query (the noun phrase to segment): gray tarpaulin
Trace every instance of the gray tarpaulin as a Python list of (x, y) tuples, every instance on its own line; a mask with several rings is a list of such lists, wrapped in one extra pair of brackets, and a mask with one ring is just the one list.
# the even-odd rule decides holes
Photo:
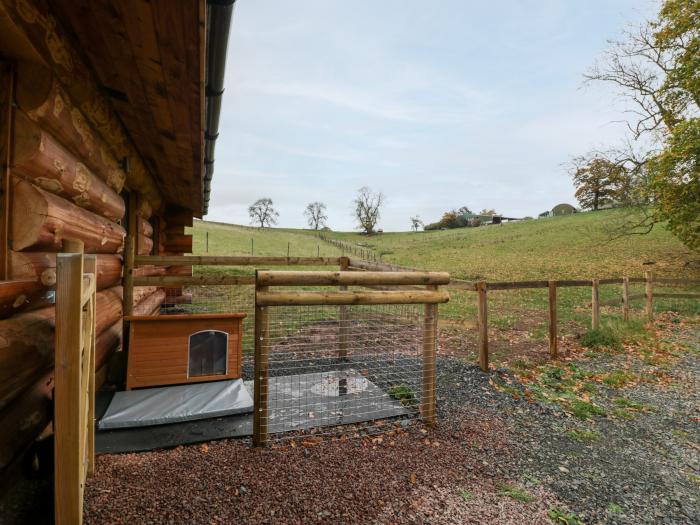
[(231, 380), (124, 391), (115, 394), (103, 418), (99, 421), (98, 429), (129, 428), (173, 423), (226, 416), (251, 412), (253, 411), (253, 401), (242, 380)]

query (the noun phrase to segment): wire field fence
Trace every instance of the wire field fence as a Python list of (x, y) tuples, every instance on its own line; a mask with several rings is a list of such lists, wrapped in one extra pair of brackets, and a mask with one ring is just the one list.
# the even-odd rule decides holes
[(289, 431), (310, 431), (315, 434), (338, 433), (339, 425), (362, 424), (357, 431), (362, 434), (384, 429), (391, 426), (387, 419), (418, 417), (421, 402), (425, 401), (422, 385), (424, 371), (434, 372), (434, 362), (424, 363), (425, 326), (430, 330), (433, 319), (425, 319), (425, 308), (421, 305), (405, 305), (381, 305), (347, 306), (324, 305), (267, 307), (267, 389), (259, 394), (266, 397), (267, 413), (262, 422), (272, 436), (280, 440)]

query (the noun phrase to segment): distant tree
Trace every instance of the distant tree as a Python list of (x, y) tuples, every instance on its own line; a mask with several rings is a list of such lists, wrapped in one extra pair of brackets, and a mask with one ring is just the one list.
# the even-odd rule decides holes
[(276, 224), (279, 213), (273, 208), (273, 201), (269, 198), (260, 198), (247, 209), (252, 223), (257, 224), (262, 228)]
[(576, 188), (575, 196), (583, 209), (598, 210), (604, 206), (624, 201), (626, 189), (629, 180), (624, 166), (608, 159), (598, 153), (579, 157), (573, 160), (570, 174)]
[(355, 208), (354, 215), (360, 229), (369, 234), (373, 233), (374, 229), (380, 218), (381, 208), (384, 202), (385, 198), (381, 192), (375, 193), (368, 187), (364, 186), (358, 190), (358, 193), (353, 203)]
[(326, 204), (316, 201), (307, 205), (304, 214), (306, 216), (308, 225), (314, 230), (324, 227), (328, 218), (326, 214)]
[(414, 216), (410, 218), (411, 224), (411, 229), (415, 232), (417, 232), (419, 228), (423, 227), (423, 222), (420, 218), (420, 216)]
[(497, 213), (495, 209), (489, 209), (483, 208), (479, 213), (479, 215), (485, 215), (492, 216), (497, 215)]
[(471, 214), (472, 213), (470, 209), (466, 206), (461, 206), (457, 211), (458, 214), (461, 215)]

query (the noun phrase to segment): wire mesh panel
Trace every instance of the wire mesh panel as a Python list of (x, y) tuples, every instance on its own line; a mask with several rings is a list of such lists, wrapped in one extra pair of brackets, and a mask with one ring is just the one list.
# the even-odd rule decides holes
[[(276, 439), (286, 437), (281, 433), (313, 429), (313, 433), (341, 433), (356, 429), (339, 426), (362, 423), (362, 433), (376, 431), (387, 427), (386, 422), (376, 422), (387, 418), (402, 419), (418, 416), (423, 398), (424, 360), (427, 339), (434, 350), (435, 338), (425, 338), (425, 326), (432, 326), (432, 312), (425, 323), (425, 305), (325, 306), (291, 306), (267, 307), (267, 378), (263, 393), (267, 414), (262, 422)], [(434, 376), (434, 359), (429, 364)]]

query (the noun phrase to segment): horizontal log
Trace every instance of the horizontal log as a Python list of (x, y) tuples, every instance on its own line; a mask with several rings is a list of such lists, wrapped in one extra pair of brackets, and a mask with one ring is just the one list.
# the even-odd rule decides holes
[(122, 301), (122, 289), (119, 285), (115, 287), (100, 291), (96, 295), (96, 322), (95, 333), (99, 336), (105, 330), (119, 320), (123, 316)]
[(165, 241), (164, 246), (166, 251), (172, 253), (191, 253), (193, 244), (193, 237), (190, 235), (180, 235), (176, 236), (168, 236)]
[(52, 421), (53, 370), (45, 372), (11, 404), (0, 411), (0, 471), (8, 466), (16, 456), (26, 448), (42, 431)]
[(0, 281), (0, 318), (5, 318), (30, 308), (35, 308), (47, 305), (48, 298), (46, 297), (48, 289), (34, 279), (20, 279), (16, 280)]
[(120, 319), (103, 331), (100, 335), (96, 337), (95, 354), (95, 366), (96, 370), (102, 367), (107, 361), (111, 355), (121, 347), (122, 341), (122, 328), (123, 324), (121, 319)]
[(135, 265), (211, 265), (234, 266), (274, 265), (287, 266), (302, 265), (309, 266), (318, 265), (323, 266), (340, 265), (340, 258), (336, 257), (270, 257), (262, 256), (258, 257), (252, 256), (196, 256), (192, 255), (174, 256), (170, 256), (137, 256), (135, 259)]
[(52, 75), (42, 66), (22, 62), (18, 63), (17, 86), (15, 93), (15, 98), (18, 105), (30, 119), (54, 136), (112, 188), (118, 194), (123, 188), (126, 175), (119, 167), (116, 160), (100, 136), (90, 127), (81, 111), (71, 104), (69, 97)]
[(152, 315), (160, 310), (160, 306), (166, 301), (166, 293), (163, 289), (158, 289), (151, 294), (142, 298), (134, 307), (133, 311), (133, 315), (136, 316)]
[(540, 288), (549, 288), (549, 281), (514, 281), (512, 282), (490, 282), (486, 283), (487, 289), (490, 290), (506, 290), (517, 289)]
[(444, 291), (434, 291), (423, 290), (419, 291), (376, 291), (364, 292), (348, 291), (326, 292), (256, 292), (256, 306), (291, 306), (314, 305), (368, 305), (391, 304), (429, 304), (444, 303), (449, 301), (449, 293)]
[(149, 221), (137, 215), (137, 222), (138, 232), (148, 237), (152, 238), (153, 234), (153, 227)]
[(140, 302), (145, 298), (155, 293), (158, 289), (154, 286), (134, 286), (133, 292), (133, 296), (134, 304), (138, 304)]
[(169, 267), (159, 266), (143, 266), (132, 269), (132, 274), (135, 278), (139, 277), (154, 276), (165, 275)]
[(84, 242), (86, 253), (119, 253), (123, 248), (125, 231), (120, 225), (77, 206), (62, 198), (45, 191), (25, 181), (17, 181), (14, 187), (12, 233), (12, 247), (16, 252), (25, 249), (51, 251), (60, 251), (64, 239), (77, 239)]
[[(39, 282), (45, 287), (53, 287), (56, 282), (56, 254), (45, 252), (23, 252), (9, 251), (10, 265), (10, 275), (12, 279), (31, 279)], [(101, 290), (115, 285), (120, 281), (122, 272), (122, 261), (120, 255), (104, 254), (96, 255), (97, 289)]]
[(170, 275), (189, 276), (193, 275), (193, 266), (168, 266), (165, 274)]
[(592, 286), (592, 280), (590, 279), (588, 280), (559, 280), (555, 281), (557, 287), (581, 287)]
[(257, 281), (260, 286), (324, 286), (341, 285), (346, 286), (381, 285), (443, 285), (450, 282), (450, 274), (445, 272), (368, 272), (314, 271), (257, 271)]
[(70, 200), (74, 203), (99, 215), (118, 221), (124, 216), (125, 206), (123, 199), (101, 179), (93, 173), (71, 153), (50, 135), (39, 128), (20, 112), (16, 112), (12, 166), (13, 173), (31, 181), (45, 190)]
[(632, 283), (645, 283), (646, 281), (647, 280), (643, 277), (629, 277), (629, 282)]
[(654, 298), (669, 298), (700, 299), (700, 293), (660, 293), (654, 292), (653, 295)]
[(196, 285), (255, 285), (255, 276), (249, 276), (210, 275), (184, 276), (174, 276), (165, 275), (159, 276), (134, 277), (134, 286), (163, 286), (168, 287), (173, 286)]
[(136, 211), (137, 215), (147, 220), (151, 218), (153, 214), (153, 210), (154, 206), (146, 197), (140, 196), (138, 203), (137, 209)]
[(141, 233), (139, 233), (137, 237), (137, 255), (146, 255), (150, 254), (153, 248), (153, 240), (149, 237)]
[(659, 278), (653, 277), (653, 283), (656, 284), (670, 286), (700, 286), (700, 280), (680, 279)]

